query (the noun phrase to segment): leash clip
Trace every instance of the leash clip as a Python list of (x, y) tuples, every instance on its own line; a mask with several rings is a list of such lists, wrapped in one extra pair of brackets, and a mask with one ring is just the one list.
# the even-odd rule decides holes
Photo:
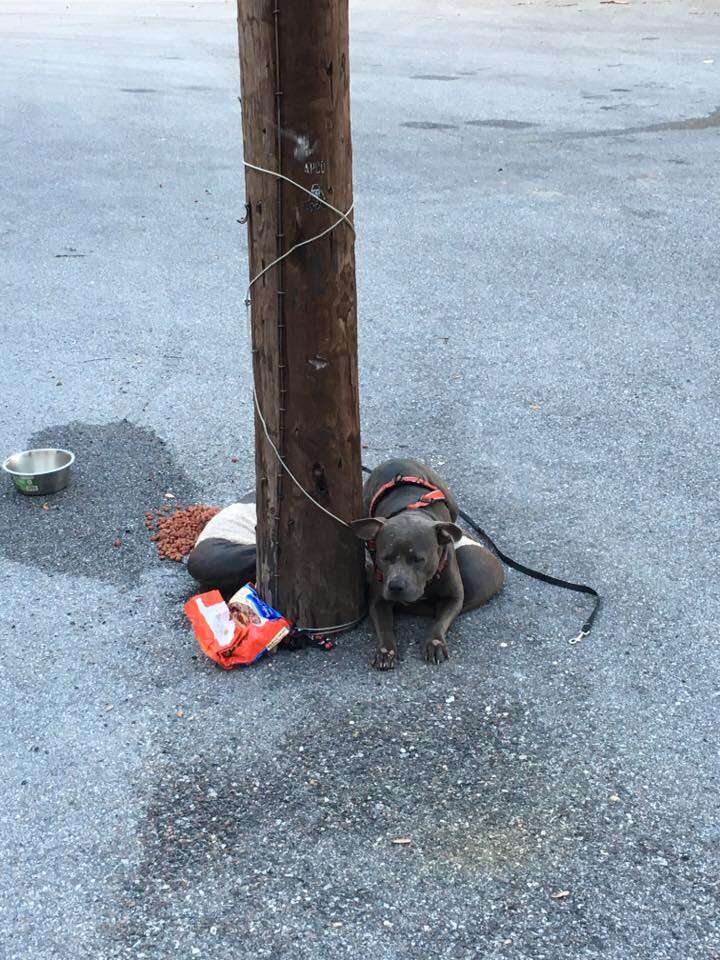
[(576, 645), (582, 641), (586, 636), (588, 636), (590, 631), (586, 630), (581, 630), (578, 635), (570, 639), (569, 642), (570, 645)]

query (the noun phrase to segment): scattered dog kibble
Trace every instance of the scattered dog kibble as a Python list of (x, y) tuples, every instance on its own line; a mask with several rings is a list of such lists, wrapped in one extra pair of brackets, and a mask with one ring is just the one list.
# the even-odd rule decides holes
[(234, 463), (238, 463), (238, 457), (236, 456), (231, 456), (230, 458), (230, 462), (236, 464)]
[(184, 716), (184, 712), (183, 710), (179, 710), (176, 712), (176, 716), (179, 718), (183, 718)]
[(120, 538), (116, 538), (113, 542), (113, 547), (117, 548), (121, 546), (122, 546), (122, 542)]
[(209, 520), (219, 512), (220, 508), (201, 505), (176, 509), (167, 516), (172, 507), (168, 505), (163, 507), (154, 517), (152, 513), (145, 514), (145, 528), (153, 532), (150, 538), (156, 545), (159, 558), (180, 562), (193, 549), (198, 536)]

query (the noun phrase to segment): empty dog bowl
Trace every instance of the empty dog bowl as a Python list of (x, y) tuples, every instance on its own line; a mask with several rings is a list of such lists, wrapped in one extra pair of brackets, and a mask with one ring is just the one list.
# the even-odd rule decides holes
[(65, 488), (68, 484), (70, 469), (75, 457), (71, 451), (52, 448), (43, 448), (30, 450), (14, 454), (3, 463), (3, 469), (10, 475), (17, 490), (24, 494), (34, 496), (55, 493)]

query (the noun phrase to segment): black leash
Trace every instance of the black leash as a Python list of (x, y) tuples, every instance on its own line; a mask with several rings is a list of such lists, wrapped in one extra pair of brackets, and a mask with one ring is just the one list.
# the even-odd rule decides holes
[(571, 582), (530, 568), (514, 560), (501, 551), (485, 531), (463, 510), (459, 510), (459, 515), (490, 547), (502, 562), (522, 574), (553, 586), (592, 596), (595, 600), (592, 612), (583, 625), (578, 635), (570, 640), (571, 645), (577, 644), (590, 633), (595, 619), (601, 608), (602, 598), (596, 590), (588, 585)]
[[(591, 613), (583, 625), (578, 635), (569, 641), (573, 645), (578, 643), (591, 632), (595, 620), (602, 606), (602, 598), (596, 590), (588, 585), (571, 582), (530, 568), (514, 560), (501, 551), (489, 535), (464, 511), (459, 508), (459, 515), (488, 545), (503, 563), (524, 575), (550, 585), (595, 597), (595, 602)], [(361, 470), (368, 474), (373, 472), (363, 465)]]

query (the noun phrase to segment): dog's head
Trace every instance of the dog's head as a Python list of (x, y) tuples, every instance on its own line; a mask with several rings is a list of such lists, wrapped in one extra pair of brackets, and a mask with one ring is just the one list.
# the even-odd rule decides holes
[(382, 574), (382, 593), (386, 600), (401, 603), (411, 603), (423, 597), (427, 583), (436, 575), (446, 544), (460, 540), (463, 533), (455, 523), (435, 521), (418, 511), (401, 513), (387, 520), (380, 518), (368, 518), (352, 521), (351, 527), (359, 538), (367, 542), (374, 542), (375, 564)]

